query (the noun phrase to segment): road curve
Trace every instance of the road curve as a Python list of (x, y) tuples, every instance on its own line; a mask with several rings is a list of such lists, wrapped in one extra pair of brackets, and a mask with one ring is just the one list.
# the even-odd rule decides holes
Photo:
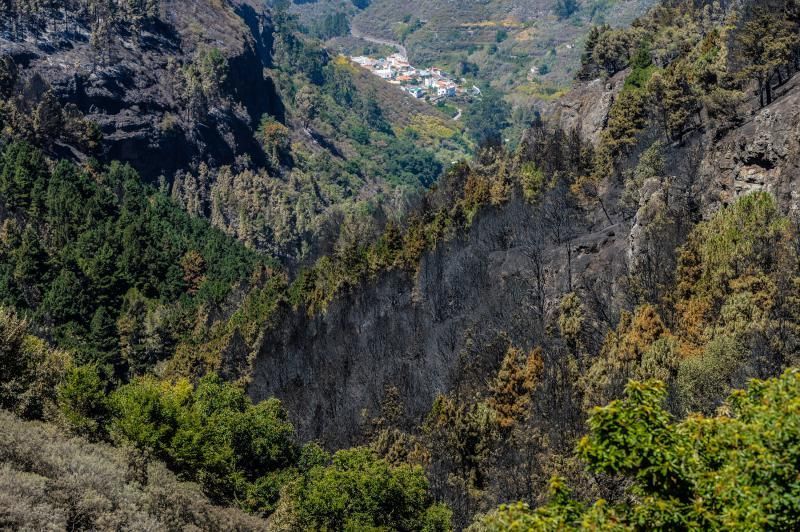
[(367, 35), (360, 30), (351, 25), (351, 35), (355, 38), (376, 44), (394, 47), (404, 56), (408, 58), (408, 53), (405, 46), (396, 42)]

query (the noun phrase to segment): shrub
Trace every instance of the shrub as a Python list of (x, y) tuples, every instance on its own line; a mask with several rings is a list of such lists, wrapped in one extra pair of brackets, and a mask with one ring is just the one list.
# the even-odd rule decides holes
[(149, 378), (139, 379), (117, 390), (111, 397), (114, 415), (110, 431), (116, 439), (163, 459), (180, 473), (200, 483), (207, 495), (220, 502), (236, 501), (240, 506), (254, 511), (271, 512), (277, 502), (280, 488), (289, 477), (281, 473), (296, 464), (298, 452), (294, 439), (294, 431), (279, 401), (274, 399), (253, 405), (241, 388), (223, 381), (215, 375), (204, 376), (194, 389), (185, 378), (171, 383)]
[(312, 467), (299, 482), (294, 496), (300, 522), (306, 529), (325, 530), (359, 530), (384, 528), (402, 531), (421, 530), (450, 530), (447, 508), (430, 504), (427, 493), (427, 481), (421, 467), (405, 465), (393, 467), (366, 448), (355, 448), (337, 452), (329, 465)]
[(542, 529), (549, 530), (605, 529), (624, 530), (649, 529), (695, 530), (750, 529), (790, 530), (794, 528), (800, 516), (796, 501), (800, 493), (796, 465), (800, 459), (800, 447), (794, 444), (800, 437), (800, 370), (788, 370), (780, 377), (764, 381), (753, 380), (746, 390), (734, 392), (716, 417), (692, 416), (677, 424), (662, 406), (666, 393), (665, 386), (657, 381), (628, 384), (625, 398), (593, 411), (589, 421), (589, 434), (578, 444), (578, 452), (591, 472), (624, 476), (630, 484), (628, 502), (613, 505), (601, 500), (589, 506), (574, 500), (558, 478), (554, 482), (549, 504), (536, 510), (520, 505), (505, 506), (477, 520), (472, 529), (477, 531)]
[(0, 512), (0, 528), (18, 530), (198, 530), (266, 530), (265, 522), (234, 509), (214, 505), (202, 493), (198, 486), (180, 481), (160, 463), (150, 461), (140, 482), (130, 479), (130, 461), (123, 450), (62, 435), (52, 426), (37, 422), (24, 422), (0, 410)]
[(72, 363), (72, 356), (66, 352), (51, 348), (44, 341), (29, 334), (29, 323), (19, 317), (12, 311), (0, 306), (0, 407), (9, 409), (25, 417), (32, 418), (51, 417), (55, 415), (56, 405), (56, 390), (70, 370)]
[(66, 424), (74, 433), (94, 438), (99, 437), (104, 429), (104, 424), (107, 420), (107, 413), (106, 382), (101, 377), (99, 369), (93, 365), (83, 365), (72, 368), (68, 373), (64, 382), (58, 389), (58, 403), (60, 412)]

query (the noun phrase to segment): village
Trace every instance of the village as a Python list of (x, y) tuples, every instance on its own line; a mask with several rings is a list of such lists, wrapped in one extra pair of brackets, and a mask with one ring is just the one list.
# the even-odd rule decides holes
[(437, 103), (445, 99), (467, 94), (472, 95), (480, 95), (480, 90), (474, 86), (466, 90), (439, 68), (419, 69), (410, 64), (407, 57), (400, 53), (395, 53), (385, 58), (375, 58), (364, 56), (350, 57), (351, 61), (390, 83), (400, 86), (405, 92), (418, 99), (425, 99), (432, 103)]

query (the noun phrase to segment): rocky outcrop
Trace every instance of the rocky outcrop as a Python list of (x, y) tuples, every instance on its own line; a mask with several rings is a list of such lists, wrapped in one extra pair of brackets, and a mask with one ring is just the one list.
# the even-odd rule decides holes
[(578, 130), (582, 138), (596, 145), (600, 135), (606, 124), (610, 110), (616, 96), (623, 88), (625, 79), (629, 71), (625, 70), (607, 80), (595, 79), (579, 86), (564, 97), (558, 100), (546, 109), (547, 114), (552, 113), (553, 119), (560, 127), (566, 131)]
[(800, 207), (800, 193), (797, 185), (800, 178), (800, 76), (796, 76), (782, 88), (781, 95), (770, 105), (756, 112), (746, 123), (722, 137), (704, 159), (699, 171), (699, 177), (695, 191), (706, 214), (715, 211), (722, 205), (728, 204), (740, 195), (757, 190), (768, 190), (791, 212), (797, 212)]
[[(31, 29), (22, 40), (12, 33), (0, 34), (0, 48), (20, 65), (23, 84), (52, 89), (63, 104), (72, 103), (86, 116), (100, 126), (104, 138), (102, 157), (107, 160), (120, 160), (131, 164), (152, 182), (161, 174), (171, 179), (176, 170), (193, 166), (202, 161), (214, 166), (233, 163), (237, 155), (246, 154), (257, 161), (261, 154), (253, 138), (253, 127), (265, 112), (282, 117), (282, 107), (271, 79), (264, 75), (264, 68), (271, 65), (272, 32), (268, 15), (263, 5), (247, 0), (231, 0), (230, 4), (207, 0), (191, 2), (162, 1), (162, 19), (145, 25), (139, 33), (121, 30), (114, 33), (117, 38), (103, 51), (92, 46), (88, 27), (79, 26), (64, 33), (58, 25)], [(192, 115), (180, 93), (185, 89), (177, 70), (195, 59), (200, 50), (219, 49), (227, 59), (228, 73), (220, 102), (213, 102), (202, 116)]]

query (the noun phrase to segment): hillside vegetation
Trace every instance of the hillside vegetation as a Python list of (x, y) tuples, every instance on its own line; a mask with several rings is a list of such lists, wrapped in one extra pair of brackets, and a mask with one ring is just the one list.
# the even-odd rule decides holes
[(121, 449), (66, 436), (53, 427), (37, 422), (22, 421), (6, 412), (0, 412), (0, 462), (0, 526), (7, 529), (58, 530), (124, 529), (129, 530), (176, 530), (183, 529), (252, 531), (268, 529), (263, 521), (240, 511), (215, 505), (204, 495), (197, 485), (179, 481), (163, 464), (145, 462)]
[[(214, 225), (252, 248), (292, 265), (331, 249), (344, 219), (353, 218), (363, 223), (382, 223), (385, 218), (402, 216), (409, 202), (437, 180), (444, 166), (469, 155), (473, 149), (459, 125), (443, 114), (363, 74), (300, 33), (295, 19), (283, 10), (268, 12), (261, 4), (244, 1), (198, 3), (190, 8), (180, 2), (143, 3), (101, 2), (98, 6), (77, 2), (69, 13), (47, 4), (5, 6), (0, 25), (0, 39), (3, 43), (1, 128), (4, 139), (32, 142), (53, 157), (129, 162), (150, 184), (162, 183), (179, 205), (191, 214), (208, 218)], [(72, 72), (66, 65), (78, 65)]]
[[(501, 100), (484, 99), (486, 137), (472, 160), (451, 163), (474, 148), (452, 121), (397, 95), (302, 33), (282, 1), (268, 14), (248, 2), (175, 3), (77, 2), (70, 13), (45, 4), (4, 6), (0, 38), (15, 50), (0, 60), (0, 507), (0, 528), (448, 531), (599, 529), (791, 529), (800, 517), (796, 502), (800, 335), (800, 220), (796, 190), (800, 177), (800, 7), (797, 0), (726, 2), (668, 0), (624, 29), (599, 24), (588, 36), (574, 90), (559, 99), (550, 118), (535, 117), (516, 143), (497, 142)], [(166, 101), (156, 114), (179, 111), (173, 128), (192, 159), (163, 180), (112, 156), (169, 153), (157, 142), (142, 152), (119, 137), (136, 129), (117, 115), (154, 112), (125, 100), (161, 85), (127, 86), (107, 53), (140, 67), (167, 54), (195, 99)], [(85, 78), (88, 104), (50, 66), (54, 57), (95, 49), (95, 73)], [(244, 71), (273, 88), (280, 106), (244, 96)], [(239, 29), (218, 48), (206, 46), (219, 28)], [(218, 126), (222, 145), (194, 136)], [(215, 14), (221, 21), (206, 34), (197, 27)], [(212, 146), (238, 147), (222, 159)], [(100, 39), (119, 34), (130, 48)], [(318, 31), (338, 32), (333, 21)]]

